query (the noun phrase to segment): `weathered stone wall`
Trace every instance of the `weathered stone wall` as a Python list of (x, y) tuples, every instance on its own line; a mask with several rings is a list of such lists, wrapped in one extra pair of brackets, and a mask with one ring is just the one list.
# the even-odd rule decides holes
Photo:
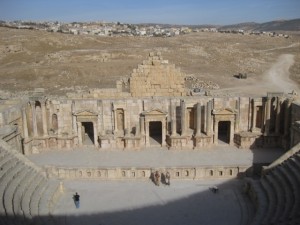
[(233, 165), (231, 166), (222, 166), (190, 167), (183, 167), (175, 168), (177, 167), (165, 168), (138, 168), (134, 167), (130, 168), (126, 167), (127, 168), (86, 168), (64, 167), (47, 167), (46, 170), (49, 177), (55, 176), (61, 179), (82, 179), (105, 180), (149, 180), (154, 172), (158, 171), (165, 174), (167, 170), (171, 176), (171, 180), (182, 179), (187, 179), (185, 180), (194, 179), (223, 179), (234, 178), (238, 176), (243, 176), (247, 169), (252, 165), (248, 165), (242, 166)]
[(199, 95), (191, 96), (186, 95), (184, 84), (184, 75), (173, 65), (162, 59), (160, 53), (150, 53), (148, 60), (146, 60), (133, 71), (131, 77), (118, 81), (116, 89), (95, 90), (85, 93), (79, 93), (65, 97), (57, 97), (45, 96), (44, 92), (37, 90), (26, 101), (14, 100), (3, 100), (0, 109), (0, 127), (6, 125), (16, 125), (22, 134), (25, 154), (37, 153), (50, 148), (64, 148), (68, 149), (87, 144), (85, 140), (92, 142), (95, 148), (136, 150), (154, 146), (180, 150), (191, 149), (197, 150), (221, 144), (235, 145), (242, 148), (271, 147), (283, 147), (288, 149), (290, 145), (299, 142), (299, 131), (298, 127), (299, 115), (299, 103), (292, 103), (298, 97), (292, 94), (276, 93), (267, 93), (267, 96), (253, 97), (226, 96), (222, 97), (204, 96)]
[(150, 53), (148, 60), (144, 60), (142, 64), (137, 66), (139, 67), (132, 72), (130, 79), (130, 92), (133, 97), (141, 97), (164, 96), (185, 96), (186, 94), (184, 76), (179, 69), (175, 68), (175, 65), (169, 65), (167, 60), (163, 60), (160, 53)]

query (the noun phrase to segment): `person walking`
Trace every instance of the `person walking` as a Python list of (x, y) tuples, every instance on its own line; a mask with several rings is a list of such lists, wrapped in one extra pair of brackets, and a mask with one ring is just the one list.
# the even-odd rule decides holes
[(80, 196), (76, 191), (76, 193), (73, 197), (76, 208), (79, 208), (80, 206)]

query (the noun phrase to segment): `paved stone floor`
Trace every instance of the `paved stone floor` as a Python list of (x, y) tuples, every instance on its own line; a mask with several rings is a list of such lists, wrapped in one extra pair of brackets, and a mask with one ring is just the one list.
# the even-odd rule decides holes
[(82, 148), (66, 151), (50, 150), (43, 153), (28, 156), (29, 159), (40, 166), (47, 165), (83, 167), (95, 166), (108, 167), (149, 167), (194, 166), (217, 165), (251, 165), (254, 163), (269, 163), (273, 161), (283, 154), (282, 150), (278, 149), (258, 149), (254, 150), (244, 149), (240, 149), (226, 145), (208, 149), (198, 150), (199, 151), (191, 150), (175, 151), (158, 148), (153, 148), (136, 151), (107, 151), (99, 150), (86, 146)]
[[(235, 179), (231, 180), (222, 179), (218, 180), (173, 180), (170, 187), (162, 185), (157, 187), (150, 180), (144, 181), (106, 181), (68, 180), (64, 181), (65, 190), (54, 211), (54, 217), (60, 221), (59, 225), (118, 225), (122, 224), (131, 225), (161, 225), (195, 225), (245, 225), (253, 213), (253, 207), (242, 193), (242, 180)], [(114, 167), (130, 166), (135, 167), (150, 167), (220, 165), (251, 165), (255, 163), (270, 163), (284, 153), (279, 149), (259, 149), (255, 150), (245, 149), (240, 149), (226, 145), (213, 148), (200, 150), (171, 151), (166, 149), (156, 148), (145, 149), (138, 151), (122, 151), (118, 150), (106, 151), (96, 149), (90, 146), (85, 146), (81, 148), (66, 151), (50, 150), (43, 153), (28, 156), (29, 159), (40, 166), (47, 165), (84, 167), (89, 166)], [(72, 197), (77, 191), (81, 196), (81, 207), (76, 210)], [(220, 191), (216, 194), (212, 193), (208, 187), (218, 185)]]
[[(248, 214), (247, 207), (245, 207), (245, 197), (241, 193), (241, 180), (236, 180), (182, 181), (173, 181), (170, 186), (161, 185), (156, 187), (151, 181), (64, 181), (65, 191), (63, 196), (57, 205), (54, 212), (54, 217), (60, 221), (60, 224), (69, 225), (118, 225), (122, 224), (131, 225), (182, 225), (186, 224), (191, 225), (197, 224), (210, 225), (243, 225), (247, 220)], [(79, 210), (76, 208), (72, 198), (76, 191), (81, 197)], [(219, 188), (219, 192), (214, 194), (208, 188), (216, 184)]]

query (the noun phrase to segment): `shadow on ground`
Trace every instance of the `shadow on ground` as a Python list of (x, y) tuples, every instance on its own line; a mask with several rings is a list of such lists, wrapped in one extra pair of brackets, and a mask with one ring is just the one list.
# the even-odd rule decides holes
[[(162, 184), (158, 187), (149, 181), (147, 184), (153, 186), (150, 192), (146, 190), (145, 194), (151, 194), (151, 196), (156, 196), (157, 201), (146, 206), (138, 207), (129, 207), (126, 209), (113, 211), (105, 210), (105, 206), (102, 205), (103, 211), (99, 213), (89, 213), (84, 211), (90, 206), (92, 210), (93, 205), (110, 204), (106, 202), (88, 202), (82, 199), (82, 207), (77, 210), (73, 202), (65, 205), (72, 208), (66, 209), (68, 212), (50, 217), (33, 218), (30, 224), (48, 224), (46, 221), (51, 222), (50, 224), (67, 225), (115, 225), (119, 224), (134, 225), (154, 225), (184, 225), (182, 224), (197, 225), (202, 224), (209, 225), (241, 225), (246, 224), (253, 214), (253, 209), (248, 199), (242, 192), (242, 181), (235, 179), (224, 183), (216, 182), (219, 190), (216, 194), (210, 189), (214, 182), (201, 184), (201, 181), (186, 181), (193, 186), (191, 192), (191, 187), (186, 185), (185, 181), (180, 180), (180, 185), (175, 183), (179, 181), (174, 181), (174, 184), (177, 188), (167, 187)], [(5, 224), (27, 224), (17, 217), (12, 217), (5, 221)], [(139, 198), (142, 192), (136, 194), (128, 189), (125, 193), (132, 198), (132, 202), (136, 201), (135, 197)], [(180, 197), (175, 200), (168, 198), (168, 195), (176, 196), (177, 192)], [(115, 196), (110, 199), (116, 202), (113, 204), (118, 204), (118, 200)], [(185, 188), (190, 193), (181, 196)], [(109, 191), (102, 193), (104, 195), (109, 194)], [(65, 193), (72, 196), (70, 191)], [(122, 184), (117, 188), (122, 189)], [(93, 198), (97, 201), (97, 196)], [(196, 190), (199, 186), (199, 191)]]

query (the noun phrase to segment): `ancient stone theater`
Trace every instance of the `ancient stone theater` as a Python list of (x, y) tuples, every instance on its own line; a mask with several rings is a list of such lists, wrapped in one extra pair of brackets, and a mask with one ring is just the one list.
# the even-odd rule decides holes
[[(103, 89), (94, 89), (84, 92), (69, 93), (65, 96), (47, 96), (40, 88), (28, 96), (5, 99), (1, 99), (0, 114), (1, 158), (1, 173), (6, 174), (1, 177), (1, 209), (5, 215), (13, 215), (21, 211), (27, 219), (39, 215), (41, 209), (50, 212), (60, 187), (58, 180), (52, 182), (48, 180), (56, 174), (60, 178), (101, 176), (108, 178), (130, 178), (139, 176), (148, 178), (150, 173), (146, 167), (141, 173), (131, 168), (113, 172), (103, 169), (99, 173), (72, 168), (72, 173), (53, 168), (49, 174), (34, 165), (24, 156), (41, 153), (50, 149), (69, 150), (79, 147), (89, 146), (98, 151), (145, 151), (145, 149), (157, 148), (167, 151), (206, 151), (220, 145), (235, 146), (237, 150), (276, 147), (285, 149), (286, 154), (267, 168), (265, 173), (275, 171), (278, 165), (286, 163), (294, 156), (298, 170), (300, 164), (295, 154), (299, 151), (300, 133), (300, 109), (299, 98), (296, 93), (268, 93), (264, 96), (245, 96), (217, 95), (207, 90), (188, 90), (185, 85), (185, 75), (174, 65), (163, 59), (161, 53), (149, 53), (149, 57), (134, 69), (130, 76), (117, 81), (115, 88)], [(289, 186), (285, 186), (286, 197), (290, 200), (290, 211), (285, 211), (278, 209), (275, 216), (283, 218), (296, 218), (299, 207), (299, 176), (292, 178), (287, 175), (281, 182), (289, 182)], [(261, 202), (261, 191), (249, 181), (247, 190), (257, 208), (256, 220), (259, 225), (267, 211), (267, 225), (275, 214), (275, 210), (267, 209), (276, 203), (265, 186), (263, 194), (269, 197), (270, 206)], [(236, 176), (248, 168), (224, 170), (211, 168), (199, 175), (197, 169), (189, 170), (183, 176), (178, 168), (170, 170), (172, 177), (188, 176), (193, 173), (194, 178), (198, 176)], [(39, 204), (29, 201), (33, 205), (27, 206), (25, 201), (36, 195), (28, 192), (30, 186), (39, 193)], [(279, 206), (285, 202), (275, 194)], [(13, 161), (11, 168), (5, 163), (9, 160)], [(29, 181), (34, 179), (41, 181), (36, 184)], [(21, 182), (9, 180), (13, 176)], [(279, 172), (283, 178), (285, 172)], [(43, 202), (48, 206), (43, 208)]]

